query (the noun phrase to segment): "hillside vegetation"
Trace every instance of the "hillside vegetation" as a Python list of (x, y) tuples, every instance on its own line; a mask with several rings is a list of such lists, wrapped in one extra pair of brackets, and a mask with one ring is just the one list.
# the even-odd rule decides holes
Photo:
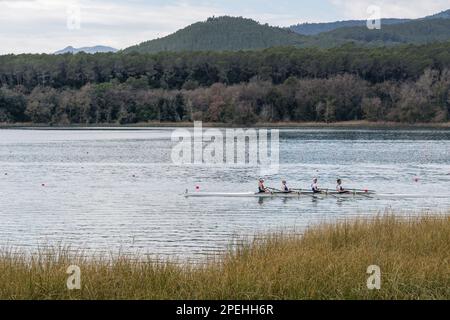
[(328, 122), (358, 120), (408, 122), (447, 122), (450, 118), (450, 43), (432, 45), (366, 49), (350, 46), (325, 50), (313, 49), (278, 48), (265, 50), (217, 53), (210, 52), (149, 54), (121, 54), (12, 55), (0, 57), (0, 122), (25, 122), (62, 125), (73, 124), (129, 124), (158, 121), (188, 121), (199, 120), (232, 124), (253, 124), (258, 122), (307, 121)]
[(431, 19), (409, 22), (393, 25), (385, 25), (379, 30), (371, 30), (366, 27), (361, 27), (341, 28), (327, 33), (323, 33), (312, 39), (307, 42), (306, 46), (332, 47), (341, 45), (350, 42), (364, 46), (390, 46), (402, 44), (423, 44), (437, 42), (445, 42), (450, 40), (450, 19)]
[[(146, 53), (194, 51), (231, 51), (264, 49), (275, 47), (288, 47), (292, 46), (302, 48), (320, 47), (325, 48), (337, 47), (349, 43), (354, 43), (363, 46), (390, 46), (402, 44), (421, 44), (450, 41), (450, 22), (445, 13), (423, 19), (412, 20), (392, 19), (383, 19), (381, 30), (368, 30), (365, 21), (347, 21), (323, 24), (308, 24), (296, 26), (290, 28), (279, 28), (260, 24), (253, 20), (240, 17), (225, 17), (210, 18), (206, 21), (196, 23), (163, 38), (149, 41), (124, 49), (125, 53), (135, 52)], [(304, 32), (309, 35), (302, 35), (298, 32)]]
[[(364, 20), (348, 20), (346, 21), (340, 21), (324, 23), (306, 23), (294, 25), (290, 27), (291, 30), (297, 33), (304, 35), (316, 35), (325, 32), (327, 32), (342, 28), (355, 27), (365, 27), (368, 21)], [(384, 26), (400, 24), (407, 22), (436, 19), (450, 19), (450, 10), (442, 12), (419, 19), (382, 19), (381, 22)]]
[[(346, 21), (340, 21), (324, 23), (305, 23), (294, 25), (289, 27), (289, 29), (299, 34), (309, 36), (331, 31), (342, 28), (355, 27), (364, 27), (368, 24), (366, 20), (348, 20)], [(390, 25), (403, 23), (411, 21), (410, 19), (382, 19), (382, 25)]]
[(254, 20), (243, 18), (230, 17), (224, 16), (225, 17), (210, 18), (205, 22), (200, 22), (193, 24), (166, 37), (145, 42), (135, 46), (125, 49), (124, 52), (130, 52), (153, 53), (164, 51), (180, 52), (181, 51), (231, 51), (261, 49), (280, 46), (301, 46), (304, 41), (303, 37), (289, 30), (260, 24)]

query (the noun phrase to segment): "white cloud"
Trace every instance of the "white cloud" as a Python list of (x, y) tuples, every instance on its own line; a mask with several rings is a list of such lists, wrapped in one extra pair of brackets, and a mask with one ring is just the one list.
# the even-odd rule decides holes
[(420, 0), (331, 0), (331, 3), (338, 8), (345, 19), (368, 19), (367, 8), (372, 5), (376, 5), (380, 7), (382, 17), (389, 18), (418, 18), (434, 14), (441, 11), (449, 9), (450, 5), (450, 0), (426, 0), (428, 1)]
[[(180, 2), (175, 4), (154, 6), (143, 3), (124, 3), (85, 0), (81, 1), (34, 0), (0, 1), (0, 54), (26, 52), (53, 52), (68, 45), (79, 46), (85, 46), (101, 44), (122, 48), (154, 38), (164, 36), (192, 23), (217, 14), (218, 10), (213, 7), (195, 6)], [(81, 7), (81, 30), (71, 30), (67, 28), (67, 6), (77, 4)]]

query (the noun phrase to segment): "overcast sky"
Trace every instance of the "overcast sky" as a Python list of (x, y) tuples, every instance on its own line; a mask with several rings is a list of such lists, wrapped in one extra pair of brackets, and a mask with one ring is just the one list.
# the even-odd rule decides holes
[(325, 22), (349, 19), (365, 19), (369, 16), (366, 11), (369, 6), (375, 4), (381, 7), (383, 17), (416, 18), (436, 13), (450, 8), (450, 0), (278, 0), (274, 1), (262, 0), (201, 0), (197, 1), (191, 0), (129, 0), (125, 1), (111, 0), (0, 0), (0, 54), (13, 53), (50, 53), (70, 45), (77, 47), (100, 45), (106, 45), (121, 49), (148, 40), (167, 35), (194, 22), (205, 20), (211, 16), (229, 15), (250, 17), (260, 22), (280, 26), (285, 26), (305, 22)]

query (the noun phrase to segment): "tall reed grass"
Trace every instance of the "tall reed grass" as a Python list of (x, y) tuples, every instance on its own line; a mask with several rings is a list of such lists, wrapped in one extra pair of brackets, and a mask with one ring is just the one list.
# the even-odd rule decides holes
[[(94, 257), (87, 258), (80, 254), (75, 254), (68, 250), (43, 250), (31, 256), (10, 249), (0, 252), (0, 299), (7, 299), (450, 299), (450, 215), (403, 218), (392, 216), (381, 216), (367, 220), (358, 220), (322, 225), (308, 229), (304, 235), (276, 234), (265, 236), (229, 251), (219, 258), (211, 258), (203, 264), (195, 265), (145, 261), (123, 257), (110, 258)], [(81, 289), (69, 291), (66, 285), (67, 277), (66, 271), (69, 265), (78, 265), (81, 270)], [(381, 269), (381, 290), (369, 290), (367, 286), (367, 268), (371, 265), (378, 265)]]

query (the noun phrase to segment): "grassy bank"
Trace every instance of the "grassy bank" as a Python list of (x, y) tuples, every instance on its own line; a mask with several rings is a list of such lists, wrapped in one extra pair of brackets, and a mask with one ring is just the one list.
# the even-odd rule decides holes
[[(70, 255), (63, 251), (53, 252), (41, 252), (31, 260), (16, 252), (7, 251), (0, 254), (0, 298), (5, 299), (313, 299), (450, 299), (450, 215), (403, 219), (387, 216), (311, 228), (303, 236), (285, 235), (275, 235), (264, 237), (203, 265), (198, 266), (163, 263), (139, 262), (127, 258), (105, 259), (88, 259)], [(66, 287), (67, 267), (75, 264), (81, 268), (81, 291), (68, 291)], [(369, 276), (366, 272), (369, 265), (378, 265), (381, 269), (381, 290), (368, 290), (366, 283)]]

